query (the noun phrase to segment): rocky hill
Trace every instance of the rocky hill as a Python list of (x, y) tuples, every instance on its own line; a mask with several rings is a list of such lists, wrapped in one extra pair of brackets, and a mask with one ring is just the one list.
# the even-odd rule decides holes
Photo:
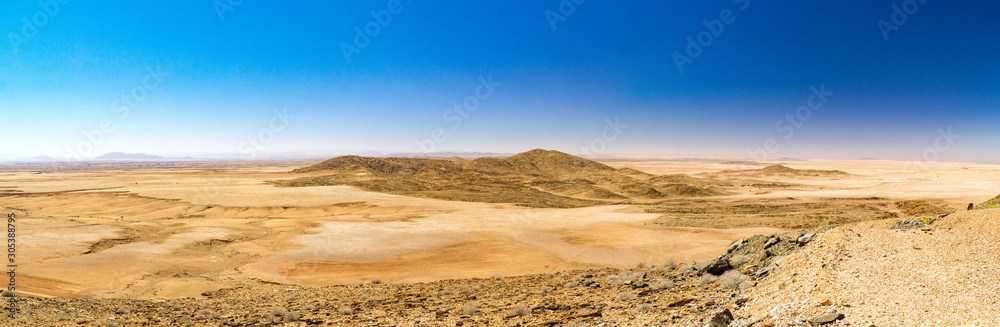
[(763, 177), (821, 177), (828, 178), (849, 176), (851, 174), (838, 170), (821, 170), (799, 169), (792, 168), (779, 164), (775, 164), (758, 169), (740, 170), (730, 170), (707, 174), (708, 175), (733, 176), (752, 177), (760, 178)]
[(377, 158), (354, 156), (337, 157), (315, 165), (290, 171), (295, 177), (287, 180), (273, 181), (275, 185), (291, 187), (337, 185), (349, 185), (372, 191), (449, 200), (496, 203), (511, 203), (535, 207), (578, 207), (677, 197), (701, 197), (726, 194), (722, 188), (710, 181), (685, 175), (655, 176), (630, 169), (616, 169), (594, 161), (556, 151), (537, 149), (504, 158), (485, 157), (472, 160), (410, 158)]

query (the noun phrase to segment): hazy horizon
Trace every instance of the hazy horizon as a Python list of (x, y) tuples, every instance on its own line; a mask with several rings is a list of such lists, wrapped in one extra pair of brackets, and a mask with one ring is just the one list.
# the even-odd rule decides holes
[(559, 1), (494, 3), (454, 3), (446, 7), (405, 0), (324, 4), (297, 2), (276, 4), (255, 2), (121, 3), (52, 2), (5, 3), (0, 20), (0, 100), (7, 137), (0, 141), (0, 160), (46, 155), (56, 159), (85, 160), (110, 152), (141, 153), (165, 156), (226, 155), (248, 160), (298, 153), (317, 156), (338, 154), (464, 152), (517, 153), (540, 147), (578, 155), (656, 155), (762, 158), (806, 158), (1000, 162), (1000, 130), (991, 115), (997, 113), (1000, 61), (994, 59), (1000, 38), (993, 14), (1000, 4), (899, 1), (846, 1), (826, 3), (770, 3), (742, 0), (655, 4)]

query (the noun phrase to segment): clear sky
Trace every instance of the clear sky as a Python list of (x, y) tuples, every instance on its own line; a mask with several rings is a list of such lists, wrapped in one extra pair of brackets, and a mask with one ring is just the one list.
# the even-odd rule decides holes
[(0, 156), (89, 157), (115, 151), (168, 155), (229, 154), (250, 158), (279, 153), (408, 152), (437, 151), (521, 152), (536, 147), (575, 153), (794, 157), (911, 159), (916, 156), (939, 160), (1000, 161), (1000, 18), (1000, 3), (995, 1), (883, 0), (806, 1), (715, 0), (711, 1), (363, 1), (85, 1), (6, 1), (0, 7), (0, 115), (6, 137), (0, 139)]

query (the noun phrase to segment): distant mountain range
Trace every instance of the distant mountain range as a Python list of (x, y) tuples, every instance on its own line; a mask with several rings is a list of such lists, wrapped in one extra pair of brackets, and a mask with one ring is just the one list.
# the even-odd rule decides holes
[(96, 157), (93, 159), (104, 160), (150, 160), (165, 159), (164, 157), (139, 153), (110, 152)]

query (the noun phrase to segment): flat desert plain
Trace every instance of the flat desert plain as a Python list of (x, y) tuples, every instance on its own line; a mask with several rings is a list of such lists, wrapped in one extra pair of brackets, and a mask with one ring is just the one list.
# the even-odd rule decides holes
[(806, 171), (841, 171), (835, 175), (786, 173), (766, 174), (762, 163), (715, 160), (622, 160), (602, 161), (604, 165), (638, 174), (681, 176), (727, 183), (702, 188), (719, 190), (715, 195), (632, 197), (561, 208), (510, 203), (461, 201), (377, 191), (350, 185), (283, 186), (280, 182), (317, 174), (291, 172), (317, 162), (283, 162), (122, 165), (108, 163), (92, 167), (10, 166), (0, 168), (0, 208), (17, 215), (18, 294), (45, 297), (164, 299), (198, 296), (218, 289), (276, 283), (309, 286), (321, 286), (379, 281), (401, 283), (480, 277), (507, 276), (603, 267), (619, 267), (712, 259), (724, 253), (732, 240), (758, 234), (772, 234), (800, 228), (817, 228), (852, 221), (918, 216), (923, 212), (953, 211), (995, 197), (1000, 180), (1000, 165), (961, 163), (918, 163), (866, 160), (809, 160), (781, 162), (779, 168)]

